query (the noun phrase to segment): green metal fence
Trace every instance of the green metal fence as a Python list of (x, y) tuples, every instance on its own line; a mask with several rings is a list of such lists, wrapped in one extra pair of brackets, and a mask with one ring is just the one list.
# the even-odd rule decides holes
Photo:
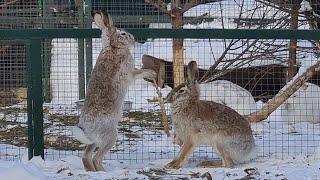
[[(129, 1), (85, 1), (85, 6), (81, 6), (78, 1), (74, 1), (74, 11), (59, 12), (54, 15), (50, 12), (50, 1), (35, 1), (36, 3), (22, 3), (19, 7), (20, 17), (9, 16), (10, 12), (17, 16), (17, 11), (12, 8), (6, 8), (8, 16), (0, 16), (0, 22), (4, 23), (0, 32), (1, 47), (10, 44), (19, 44), (9, 53), (16, 64), (9, 62), (5, 67), (22, 66), (27, 65), (25, 69), (19, 69), (20, 75), (17, 81), (13, 82), (14, 87), (10, 87), (7, 81), (2, 85), (7, 92), (17, 87), (27, 87), (27, 103), (17, 107), (17, 103), (5, 103), (0, 112), (14, 117), (14, 121), (27, 120), (27, 127), (22, 123), (23, 128), (13, 128), (8, 141), (2, 141), (5, 145), (10, 144), (20, 147), (28, 145), (29, 158), (37, 154), (49, 159), (54, 159), (71, 154), (82, 154), (83, 145), (73, 139), (68, 128), (76, 123), (81, 109), (75, 107), (75, 101), (84, 98), (86, 84), (89, 80), (91, 71), (101, 47), (99, 40), (101, 32), (97, 29), (92, 29), (91, 10), (97, 11), (104, 9), (111, 13), (117, 26), (125, 28), (134, 35), (137, 41), (143, 43), (144, 47), (138, 45), (134, 48), (140, 48), (134, 57), (137, 67), (141, 68), (141, 58), (143, 54), (148, 54), (165, 60), (172, 60), (172, 38), (184, 39), (184, 47), (185, 63), (191, 60), (202, 60), (199, 64), (203, 71), (213, 65), (212, 60), (218, 58), (233, 40), (241, 44), (232, 46), (222, 62), (227, 63), (235, 59), (247, 62), (247, 56), (239, 56), (237, 49), (248, 51), (247, 54), (254, 54), (248, 58), (275, 60), (281, 63), (261, 66), (245, 66), (237, 68), (220, 77), (219, 80), (229, 80), (250, 92), (257, 103), (263, 103), (274, 96), (286, 83), (287, 64), (288, 54), (284, 53), (289, 51), (288, 45), (290, 40), (296, 40), (302, 44), (297, 47), (301, 56), (310, 55), (310, 62), (317, 60), (316, 50), (313, 46), (308, 44), (320, 39), (320, 31), (305, 29), (306, 20), (299, 20), (302, 28), (298, 29), (289, 29), (290, 18), (257, 18), (239, 17), (235, 18), (229, 14), (224, 14), (231, 24), (236, 24), (240, 27), (211, 27), (213, 22), (221, 20), (220, 11), (213, 3), (208, 5), (210, 11), (215, 10), (216, 14), (211, 14), (200, 19), (195, 19), (205, 7), (196, 9), (195, 13), (182, 19), (188, 26), (184, 29), (173, 29), (168, 24), (172, 23), (172, 18), (167, 16), (156, 8), (141, 1), (135, 4)], [(140, 105), (126, 112), (119, 126), (119, 136), (118, 141), (108, 158), (112, 159), (134, 161), (140, 161), (171, 157), (179, 148), (173, 145), (172, 137), (168, 138), (163, 134), (157, 105), (139, 100), (152, 98), (153, 86), (141, 80), (127, 93), (133, 106)], [(279, 117), (289, 117), (294, 115), (284, 115), (280, 110), (280, 114), (275, 114), (275, 119), (269, 119), (265, 123), (252, 125), (254, 129), (256, 141), (262, 148), (261, 156), (270, 156), (274, 153), (281, 157), (293, 153), (311, 155), (314, 151), (320, 138), (319, 124), (298, 125), (292, 131), (290, 126), (285, 125), (286, 120), (274, 120)], [(167, 86), (173, 86), (172, 65), (167, 61), (165, 63), (166, 79)], [(207, 147), (201, 147), (194, 155), (212, 157), (214, 153)], [(0, 147), (0, 158), (6, 158), (10, 156), (10, 146), (4, 149)], [(309, 81), (319, 86), (319, 74)], [(19, 153), (14, 154), (15, 158), (22, 158), (20, 152), (26, 149), (19, 147)], [(297, 104), (306, 105), (300, 108), (301, 114), (308, 103), (298, 101)], [(271, 26), (279, 20), (282, 25), (275, 28)], [(316, 99), (317, 97), (302, 95), (306, 99)], [(18, 63), (20, 53), (25, 62)], [(236, 97), (236, 94), (225, 94), (226, 97)], [(210, 98), (217, 95), (210, 93), (205, 95)], [(254, 47), (256, 51), (249, 51), (250, 47)], [(17, 133), (26, 129), (27, 133)], [(6, 62), (7, 57), (3, 56), (2, 60)], [(27, 142), (23, 135), (28, 134)], [(24, 138), (15, 139), (16, 135)], [(311, 92), (318, 93), (314, 88)], [(143, 48), (150, 48), (146, 52)], [(265, 52), (271, 52), (264, 56)], [(18, 112), (6, 112), (14, 110)], [(17, 141), (25, 143), (15, 143)]]
[[(20, 40), (28, 47), (27, 49), (29, 57), (27, 59), (27, 77), (28, 97), (27, 101), (28, 121), (28, 146), (29, 158), (36, 156), (40, 156), (44, 157), (43, 110), (44, 96), (42, 96), (44, 90), (43, 79), (43, 75), (42, 44), (45, 39), (60, 38), (99, 38), (101, 32), (96, 29), (64, 29), (60, 30), (54, 29), (40, 29), (36, 30), (32, 29), (23, 29), (19, 30), (0, 30), (0, 40)], [(136, 38), (170, 38), (207, 39), (234, 39), (239, 38), (262, 39), (297, 39), (320, 40), (320, 30), (309, 31), (311, 30), (222, 30), (218, 29), (196, 30), (183, 30), (161, 29), (128, 29)]]
[(21, 30), (0, 30), (3, 36), (0, 39), (3, 40), (13, 40), (16, 42), (18, 40), (27, 46), (27, 78), (27, 91), (28, 99), (27, 97), (28, 131), (28, 149), (29, 159), (35, 155), (44, 157), (44, 146), (43, 121), (43, 108), (44, 98), (43, 94), (44, 90), (43, 81), (43, 58), (42, 46), (45, 39), (58, 38), (96, 38), (100, 37), (101, 32), (97, 30), (87, 29), (66, 29), (62, 30), (50, 29), (43, 29), (39, 30), (29, 29), (25, 29)]

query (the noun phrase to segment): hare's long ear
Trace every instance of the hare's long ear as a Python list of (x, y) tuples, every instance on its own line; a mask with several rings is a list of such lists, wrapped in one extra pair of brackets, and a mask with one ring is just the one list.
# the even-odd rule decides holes
[(191, 92), (196, 94), (198, 91), (197, 82), (199, 77), (199, 73), (196, 61), (193, 61), (189, 62), (189, 63), (187, 67), (187, 80), (186, 80), (188, 88), (192, 91)]
[(199, 75), (199, 73), (196, 61), (190, 61), (187, 67), (187, 82), (188, 86), (190, 84), (195, 84), (198, 79)]
[(109, 27), (113, 27), (113, 21), (111, 16), (106, 12), (101, 12), (101, 13), (103, 20), (105, 26), (111, 28)]
[(95, 13), (93, 16), (95, 24), (99, 27), (100, 30), (105, 29), (105, 28), (102, 17), (100, 13)]
[(109, 29), (113, 28), (113, 21), (111, 17), (108, 13), (104, 12), (99, 12), (101, 13), (95, 13), (94, 16), (94, 20), (96, 24), (101, 30), (104, 29)]

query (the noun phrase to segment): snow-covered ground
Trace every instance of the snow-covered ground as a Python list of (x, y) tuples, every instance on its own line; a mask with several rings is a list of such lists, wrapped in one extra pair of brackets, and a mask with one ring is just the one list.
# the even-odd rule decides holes
[(35, 157), (29, 161), (24, 160), (20, 162), (13, 162), (9, 163), (5, 161), (0, 161), (0, 179), (8, 179), (13, 180), (18, 179), (31, 180), (62, 179), (88, 179), (92, 180), (109, 179), (183, 179), (206, 179), (206, 177), (212, 177), (212, 179), (286, 179), (297, 179), (301, 180), (318, 179), (320, 174), (320, 161), (319, 157), (305, 157), (301, 156), (293, 158), (294, 157), (288, 157), (284, 160), (274, 159), (276, 158), (261, 159), (258, 161), (251, 163), (239, 165), (233, 169), (221, 168), (195, 168), (195, 163), (191, 162), (183, 168), (179, 170), (165, 169), (164, 165), (170, 161), (170, 159), (166, 159), (142, 163), (138, 163), (133, 165), (123, 164), (118, 161), (105, 161), (106, 172), (85, 172), (81, 165), (81, 158), (74, 156), (68, 156), (70, 157), (54, 161), (44, 161), (39, 157)]
[[(150, 129), (136, 125), (132, 126), (127, 126), (128, 123), (121, 123), (120, 128), (125, 130), (120, 130), (118, 136), (118, 141), (104, 161), (104, 166), (107, 172), (85, 172), (82, 167), (81, 160), (82, 151), (60, 150), (46, 149), (45, 153), (46, 160), (44, 162), (37, 157), (29, 162), (26, 161), (27, 149), (10, 145), (0, 145), (1, 158), (0, 163), (0, 177), (6, 177), (23, 176), (27, 179), (33, 179), (36, 177), (47, 179), (126, 179), (157, 177), (173, 179), (180, 177), (199, 178), (207, 172), (215, 179), (238, 179), (246, 177), (261, 179), (316, 179), (320, 174), (320, 151), (318, 147), (320, 140), (319, 124), (301, 123), (297, 123), (293, 125), (281, 120), (281, 111), (277, 110), (264, 122), (251, 124), (256, 142), (260, 149), (258, 157), (250, 162), (237, 165), (234, 169), (220, 168), (197, 168), (196, 165), (205, 160), (212, 160), (218, 158), (210, 147), (201, 147), (197, 148), (186, 165), (180, 170), (165, 169), (164, 166), (178, 154), (179, 147), (173, 144), (172, 137), (167, 138), (162, 130)], [(126, 118), (122, 121), (134, 121)], [(69, 134), (67, 131), (62, 134)]]

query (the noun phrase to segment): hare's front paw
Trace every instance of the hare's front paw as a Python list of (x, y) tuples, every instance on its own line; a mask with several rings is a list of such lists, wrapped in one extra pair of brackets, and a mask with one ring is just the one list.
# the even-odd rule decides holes
[(166, 168), (179, 169), (181, 166), (181, 162), (179, 160), (175, 159), (169, 163), (165, 166)]
[(132, 73), (134, 79), (142, 78), (146, 78), (147, 79), (152, 80), (156, 79), (157, 75), (157, 74), (154, 70), (148, 69), (135, 69)]
[(183, 141), (179, 138), (175, 135), (177, 134), (174, 134), (174, 144), (179, 145), (181, 147), (183, 145)]
[(148, 69), (144, 69), (143, 72), (144, 70), (143, 75), (143, 77), (147, 79), (152, 80), (156, 79), (157, 75), (157, 74), (154, 70)]

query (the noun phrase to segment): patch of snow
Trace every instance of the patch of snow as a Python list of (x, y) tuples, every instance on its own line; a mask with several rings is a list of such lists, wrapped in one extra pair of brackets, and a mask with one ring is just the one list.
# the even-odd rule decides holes
[(6, 131), (14, 128), (18, 126), (19, 125), (9, 125), (11, 124), (7, 125), (2, 127), (0, 127), (0, 131)]
[(299, 12), (305, 12), (312, 11), (313, 10), (310, 4), (311, 3), (305, 0), (304, 0), (300, 3), (300, 7)]
[(169, 3), (167, 5), (167, 11), (171, 11), (172, 7), (172, 5), (173, 4)]
[(214, 101), (218, 103), (226, 105), (231, 108), (235, 110), (240, 114), (242, 115), (246, 115), (256, 111), (257, 109), (255, 101), (253, 97), (250, 92), (243, 88), (229, 81), (223, 80), (217, 80), (212, 82), (201, 84), (199, 84), (200, 92), (200, 99), (205, 100)]
[(310, 83), (305, 83), (302, 87), (286, 100), (280, 107), (283, 113), (283, 119), (289, 123), (310, 122), (315, 123), (319, 123), (320, 121), (320, 87), (314, 84)]
[(38, 166), (38, 164), (34, 164), (32, 160), (26, 164), (19, 162), (15, 162), (9, 163), (5, 161), (0, 161), (0, 179), (17, 180), (22, 180), (20, 179), (27, 180), (45, 180), (48, 178), (47, 177), (42, 170), (41, 167)]
[[(138, 79), (130, 86), (126, 96), (125, 100), (133, 102), (132, 107), (132, 111), (148, 111), (158, 109), (160, 108), (158, 104), (159, 103), (149, 103), (146, 99), (151, 99), (156, 96), (157, 96), (155, 87), (150, 83), (142, 79)], [(171, 88), (170, 87), (166, 87), (162, 89), (161, 90), (163, 97), (167, 97), (165, 96), (170, 92)]]

